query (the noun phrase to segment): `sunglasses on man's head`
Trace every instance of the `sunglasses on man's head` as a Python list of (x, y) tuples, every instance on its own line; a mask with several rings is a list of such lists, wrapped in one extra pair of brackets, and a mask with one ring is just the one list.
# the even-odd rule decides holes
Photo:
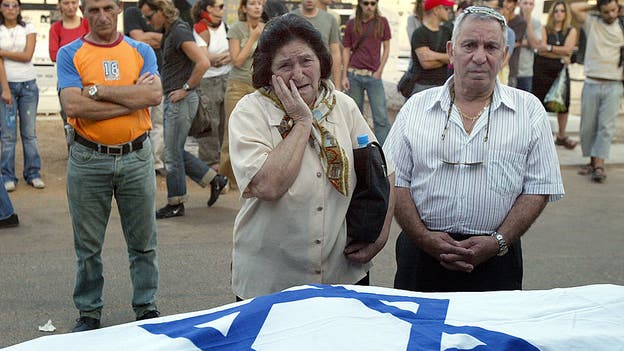
[(7, 3), (2, 3), (2, 5), (0, 5), (4, 8), (8, 8), (6, 9), (11, 8), (16, 9), (20, 7), (20, 5), (16, 3), (11, 4)]
[(372, 1), (364, 1), (361, 3), (365, 6), (376, 6), (376, 3), (378, 2)]

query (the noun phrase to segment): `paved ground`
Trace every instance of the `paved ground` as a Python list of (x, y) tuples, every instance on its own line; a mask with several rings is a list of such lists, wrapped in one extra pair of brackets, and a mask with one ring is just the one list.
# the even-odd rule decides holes
[[(21, 221), (20, 227), (0, 231), (0, 348), (45, 335), (36, 329), (50, 318), (60, 334), (68, 332), (77, 316), (71, 298), (75, 269), (71, 227), (65, 192), (66, 149), (62, 139), (61, 121), (57, 119), (40, 119), (37, 127), (43, 163), (43, 177), (47, 184), (45, 190), (36, 190), (20, 182), (16, 191), (10, 195)], [(608, 182), (602, 185), (592, 184), (588, 178), (576, 175), (574, 164), (584, 163), (579, 150), (569, 151), (559, 149), (560, 155), (570, 157), (562, 168), (567, 195), (562, 201), (548, 206), (544, 213), (526, 236), (523, 243), (525, 256), (525, 289), (545, 289), (599, 283), (624, 284), (624, 238), (621, 219), (624, 212), (624, 166), (610, 165)], [(237, 192), (225, 195), (210, 209), (204, 204), (210, 192), (189, 183), (191, 196), (185, 217), (159, 221), (159, 261), (161, 273), (159, 303), (162, 313), (166, 315), (209, 308), (231, 302), (234, 298), (229, 287), (232, 224), (239, 205)], [(113, 209), (104, 250), (105, 278), (103, 325), (108, 326), (133, 321), (133, 314), (130, 305), (131, 291), (126, 253), (117, 213)], [(392, 287), (394, 267), (394, 243), (398, 230), (395, 223), (388, 245), (375, 260), (375, 266), (372, 271), (372, 284)], [(166, 196), (164, 180), (159, 178), (158, 205), (164, 205)], [(624, 118), (619, 117), (620, 126)]]

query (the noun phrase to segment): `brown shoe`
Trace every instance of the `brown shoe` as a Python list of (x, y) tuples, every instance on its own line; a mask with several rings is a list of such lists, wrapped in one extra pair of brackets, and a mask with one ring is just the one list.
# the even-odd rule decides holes
[(589, 164), (582, 166), (578, 172), (576, 172), (580, 175), (589, 175), (593, 173), (594, 171), (594, 167), (592, 164)]
[(578, 142), (573, 140), (566, 136), (567, 137), (559, 138), (561, 137), (556, 137), (555, 144), (558, 145), (563, 146), (567, 149), (573, 149), (577, 146)]
[(597, 183), (603, 183), (607, 176), (606, 175), (605, 169), (602, 167), (595, 167), (592, 174), (592, 180)]

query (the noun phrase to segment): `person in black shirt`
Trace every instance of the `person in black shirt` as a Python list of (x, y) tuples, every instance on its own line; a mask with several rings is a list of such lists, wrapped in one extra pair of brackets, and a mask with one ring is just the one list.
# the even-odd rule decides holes
[[(146, 22), (138, 7), (132, 6), (125, 9), (123, 18), (124, 34), (127, 36), (150, 45), (155, 52), (159, 71), (162, 71), (162, 60), (161, 49), (162, 32), (156, 30)], [(150, 140), (152, 144), (155, 170), (157, 175), (165, 176), (166, 173), (163, 158), (164, 143), (163, 136), (163, 102), (157, 106), (150, 108), (150, 115), (152, 124), (152, 128), (149, 134)]]
[(412, 58), (414, 63), (413, 68), (418, 73), (416, 83), (412, 92), (414, 94), (432, 87), (443, 85), (449, 76), (448, 63), (449, 65), (449, 58), (446, 52), (446, 45), (447, 41), (451, 40), (452, 32), (448, 27), (440, 25), (441, 23), (449, 20), (449, 15), (453, 8), (454, 2), (450, 0), (425, 0), (424, 7), (423, 25), (414, 31), (411, 38)]

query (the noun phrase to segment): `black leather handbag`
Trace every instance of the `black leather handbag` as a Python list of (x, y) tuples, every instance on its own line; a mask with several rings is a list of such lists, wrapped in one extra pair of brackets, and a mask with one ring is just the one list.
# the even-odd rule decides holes
[(419, 78), (419, 71), (416, 67), (412, 67), (412, 70), (407, 70), (402, 76), (397, 84), (397, 89), (404, 97), (409, 98), (412, 94), (414, 87), (416, 83)]
[(347, 234), (351, 239), (371, 243), (377, 240), (383, 227), (389, 203), (390, 186), (387, 173), (387, 164), (381, 146), (376, 142), (371, 142), (365, 147), (353, 150), (354, 165), (357, 181), (346, 216), (347, 228)]

